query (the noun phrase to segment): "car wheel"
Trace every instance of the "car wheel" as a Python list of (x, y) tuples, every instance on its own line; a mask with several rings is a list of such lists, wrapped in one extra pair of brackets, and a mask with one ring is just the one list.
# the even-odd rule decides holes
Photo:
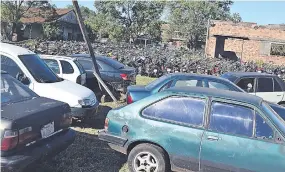
[(169, 168), (169, 162), (167, 156), (162, 148), (152, 144), (139, 144), (132, 149), (128, 156), (128, 167), (131, 172), (168, 172)]
[(280, 105), (279, 103), (280, 106), (285, 107), (285, 103), (281, 103)]

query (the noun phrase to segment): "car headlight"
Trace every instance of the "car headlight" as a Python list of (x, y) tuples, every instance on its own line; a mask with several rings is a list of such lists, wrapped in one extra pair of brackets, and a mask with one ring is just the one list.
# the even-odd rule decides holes
[(87, 99), (79, 100), (78, 103), (82, 106), (93, 106), (96, 102), (97, 101), (93, 98), (94, 99)]

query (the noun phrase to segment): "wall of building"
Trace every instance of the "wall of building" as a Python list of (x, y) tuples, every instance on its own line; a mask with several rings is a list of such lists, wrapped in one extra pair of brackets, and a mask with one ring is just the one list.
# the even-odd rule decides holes
[[(240, 58), (244, 61), (255, 61), (272, 62), (278, 64), (285, 64), (285, 56), (279, 56), (271, 55), (271, 43), (285, 44), (285, 26), (281, 25), (280, 26), (274, 25), (274, 27), (269, 25), (265, 26), (259, 26), (254, 23), (239, 23), (237, 24), (229, 22), (218, 21), (214, 21), (209, 29), (209, 37), (207, 45), (206, 50), (208, 56), (213, 57), (217, 56), (220, 52), (220, 46), (222, 45), (217, 45), (217, 40), (221, 37), (226, 37), (224, 45), (224, 51), (230, 51), (235, 52), (238, 58)], [(228, 38), (228, 36), (236, 37), (234, 38)]]
[(27, 24), (25, 28), (23, 37), (26, 39), (32, 39), (43, 38), (43, 36), (42, 25), (37, 23), (33, 23), (31, 24)]

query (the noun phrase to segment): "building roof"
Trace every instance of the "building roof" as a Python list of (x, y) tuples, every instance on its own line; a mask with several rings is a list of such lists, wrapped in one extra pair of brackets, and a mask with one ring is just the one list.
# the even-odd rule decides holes
[(28, 54), (35, 54), (35, 53), (27, 49), (14, 45), (6, 43), (1, 43), (0, 48), (1, 46), (0, 52), (1, 52), (12, 55), (12, 56), (16, 56)]
[(216, 98), (220, 98), (229, 100), (241, 102), (251, 104), (257, 106), (259, 106), (263, 100), (262, 98), (246, 93), (230, 91), (218, 89), (214, 89), (202, 87), (173, 87), (171, 88), (166, 90), (163, 92), (167, 92), (171, 94), (174, 92), (174, 93), (178, 93), (194, 95), (202, 96), (200, 95), (208, 96)]
[[(30, 8), (26, 13), (25, 17), (23, 17), (19, 20), (23, 23), (42, 23), (52, 21), (57, 19), (73, 10), (74, 9), (55, 9), (55, 11), (50, 10), (47, 15), (50, 17), (44, 17), (46, 13), (46, 10), (43, 10), (39, 8)], [(51, 16), (52, 12), (54, 14)]]
[(274, 75), (265, 73), (253, 72), (228, 72), (224, 74), (226, 75), (230, 75), (238, 77), (249, 77), (264, 76), (276, 76)]

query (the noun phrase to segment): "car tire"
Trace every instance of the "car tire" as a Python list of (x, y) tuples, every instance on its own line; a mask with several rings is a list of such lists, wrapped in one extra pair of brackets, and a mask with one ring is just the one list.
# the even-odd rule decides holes
[(150, 168), (151, 169), (155, 169), (157, 168), (156, 172), (168, 172), (170, 168), (168, 167), (170, 166), (168, 158), (166, 154), (162, 148), (152, 144), (147, 143), (143, 144), (140, 144), (134, 147), (130, 152), (128, 156), (128, 167), (131, 172), (137, 172), (142, 170), (147, 171), (146, 169)]
[(281, 103), (280, 105), (279, 103), (280, 106), (285, 107), (285, 103)]

